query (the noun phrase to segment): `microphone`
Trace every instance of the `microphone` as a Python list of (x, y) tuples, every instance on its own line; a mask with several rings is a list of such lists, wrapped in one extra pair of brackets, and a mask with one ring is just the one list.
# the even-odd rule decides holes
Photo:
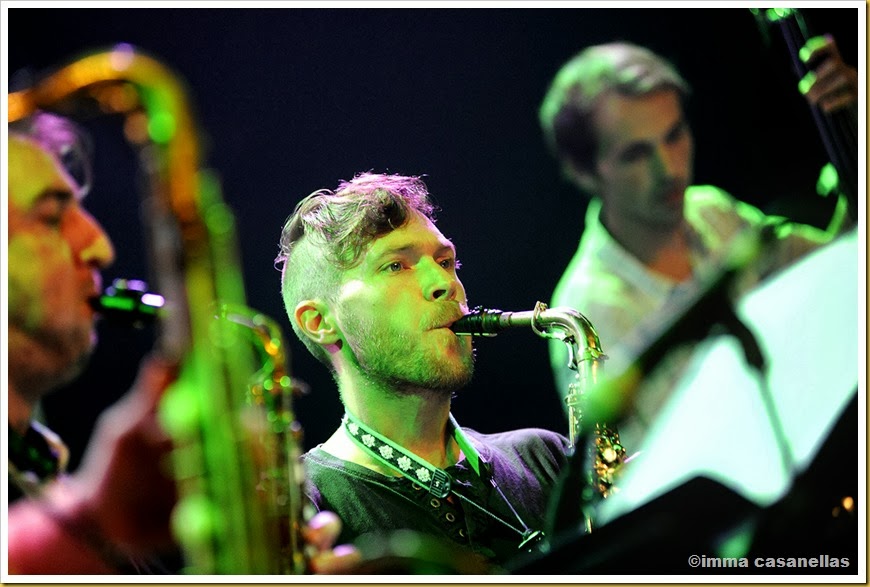
[(88, 300), (91, 307), (97, 312), (112, 323), (139, 328), (152, 324), (158, 319), (162, 312), (165, 301), (164, 297), (158, 294), (150, 292), (146, 283), (140, 280), (126, 279), (115, 279), (112, 284), (105, 289), (104, 293)]

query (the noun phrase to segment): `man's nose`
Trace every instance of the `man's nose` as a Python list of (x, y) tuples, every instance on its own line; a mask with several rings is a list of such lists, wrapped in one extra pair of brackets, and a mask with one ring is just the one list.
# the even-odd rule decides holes
[(427, 300), (454, 300), (459, 290), (459, 283), (457, 277), (452, 269), (446, 269), (434, 260), (425, 262), (422, 272), (424, 276), (424, 294)]
[(679, 159), (680, 156), (677, 150), (668, 145), (659, 145), (655, 152), (654, 163), (657, 172), (660, 177), (669, 178), (679, 175), (679, 168), (680, 164)]
[(101, 224), (86, 211), (79, 209), (67, 227), (68, 238), (71, 244), (73, 252), (80, 263), (100, 269), (106, 268), (115, 261), (115, 252), (111, 240)]

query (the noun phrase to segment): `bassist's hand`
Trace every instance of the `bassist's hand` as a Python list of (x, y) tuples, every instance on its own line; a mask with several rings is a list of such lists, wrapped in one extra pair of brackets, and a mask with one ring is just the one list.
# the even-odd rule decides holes
[(828, 113), (852, 106), (857, 106), (858, 94), (858, 74), (856, 69), (844, 62), (834, 39), (829, 35), (810, 38), (799, 53), (801, 58), (811, 71), (800, 81), (799, 89), (811, 104)]

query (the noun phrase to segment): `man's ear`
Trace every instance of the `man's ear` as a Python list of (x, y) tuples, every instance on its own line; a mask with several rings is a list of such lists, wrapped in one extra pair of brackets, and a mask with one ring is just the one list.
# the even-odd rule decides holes
[(595, 174), (589, 170), (581, 169), (572, 163), (568, 162), (565, 166), (565, 171), (571, 181), (577, 185), (582, 190), (591, 196), (599, 195), (598, 184), (598, 180)]
[(323, 345), (335, 344), (341, 337), (329, 307), (319, 300), (303, 300), (295, 306), (294, 318), (301, 331), (314, 342)]

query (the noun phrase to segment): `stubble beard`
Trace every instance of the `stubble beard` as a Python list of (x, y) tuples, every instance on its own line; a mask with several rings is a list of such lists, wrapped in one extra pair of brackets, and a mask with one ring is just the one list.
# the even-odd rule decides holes
[(354, 323), (345, 325), (345, 338), (356, 360), (358, 371), (368, 382), (390, 393), (400, 396), (418, 395), (433, 397), (451, 396), (471, 381), (474, 369), (474, 352), (462, 353), (457, 359), (437, 359), (415, 346), (413, 339), (406, 334), (377, 329), (372, 324)]
[(89, 343), (84, 344), (85, 333), (81, 332), (67, 336), (26, 333), (10, 324), (9, 337), (9, 355), (10, 379), (14, 378), (20, 388), (19, 392), (35, 400), (48, 393), (69, 383), (78, 377), (86, 368), (92, 357), (96, 342), (93, 330), (87, 333)]

